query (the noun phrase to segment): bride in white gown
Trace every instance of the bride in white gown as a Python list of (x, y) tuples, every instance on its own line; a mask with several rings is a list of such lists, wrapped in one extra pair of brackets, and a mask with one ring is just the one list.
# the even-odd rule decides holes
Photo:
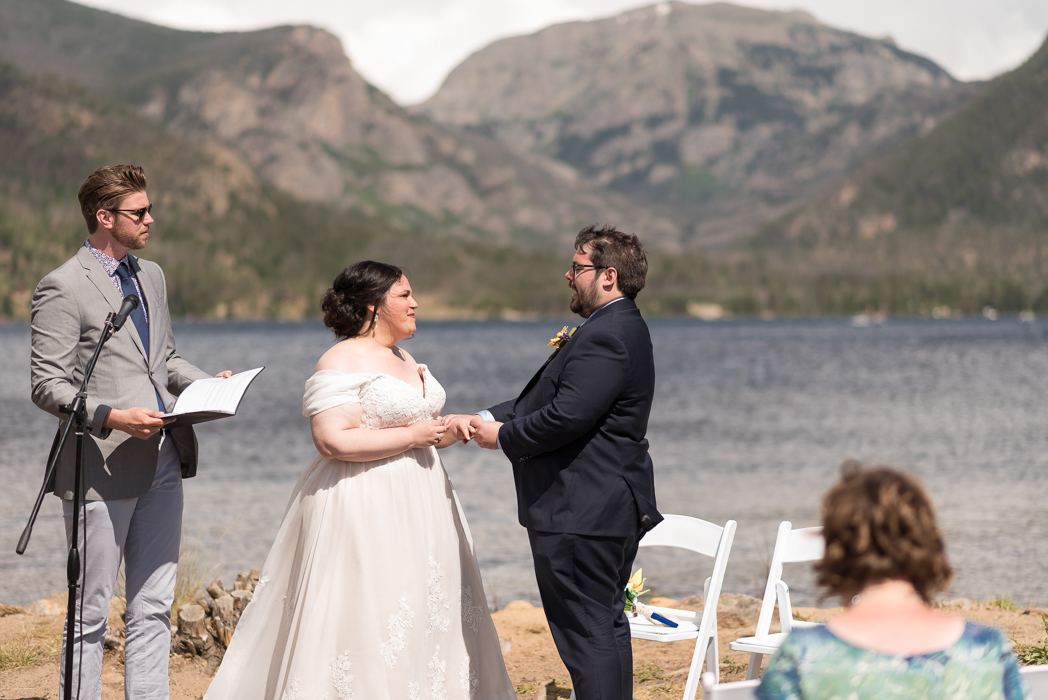
[(438, 419), (446, 393), (426, 368), (394, 344), (415, 333), (415, 302), (401, 269), (367, 260), (344, 269), (324, 298), (325, 323), (342, 339), (319, 360), (316, 373), (307, 381), (303, 405), (319, 454), (298, 480), (250, 604), (245, 610), (220, 667), (205, 696), (206, 700), (422, 700), (514, 700), (516, 696), (504, 666), (496, 630), (490, 617), (469, 530), (451, 484), (435, 449), (470, 437), (467, 420)]

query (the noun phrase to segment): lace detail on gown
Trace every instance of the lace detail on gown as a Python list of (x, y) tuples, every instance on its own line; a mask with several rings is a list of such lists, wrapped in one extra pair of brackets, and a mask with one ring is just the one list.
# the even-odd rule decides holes
[(467, 585), (462, 588), (461, 601), (462, 623), (477, 634), (484, 610), (482, 607), (473, 605), (472, 596), (472, 586)]
[(354, 697), (353, 686), (354, 677), (348, 673), (352, 665), (349, 659), (350, 655), (350, 651), (344, 651), (332, 662), (331, 679), (339, 700), (353, 700)]
[(447, 662), (440, 658), (440, 648), (438, 645), (435, 650), (434, 654), (427, 666), (428, 671), (427, 676), (430, 686), (430, 696), (431, 700), (447, 700), (448, 696), (445, 681)]
[(476, 692), (479, 686), (479, 677), (471, 669), (470, 657), (467, 654), (463, 659), (460, 665), (460, 684), (463, 692), (467, 694), (469, 700), (474, 700)]
[(314, 374), (307, 383), (303, 403), (303, 415), (310, 417), (320, 412), (340, 405), (360, 403), (362, 414), (362, 426), (373, 429), (407, 426), (422, 420), (435, 418), (443, 407), (446, 396), (444, 389), (430, 374), (427, 366), (420, 364), (419, 368), (423, 381), (424, 395), (420, 395), (415, 387), (391, 375), (376, 373), (361, 373), (347, 374), (332, 370), (321, 370)]
[(296, 675), (291, 678), (288, 686), (281, 695), (281, 700), (304, 700), (300, 686), (300, 679), (298, 675)]
[(435, 631), (446, 632), (450, 624), (450, 619), (442, 612), (450, 608), (447, 594), (442, 585), (443, 579), (443, 574), (440, 564), (432, 559), (429, 559), (429, 573), (427, 583), (427, 624), (424, 638), (429, 638)]
[(388, 626), (389, 640), (380, 644), (380, 651), (387, 666), (392, 669), (397, 662), (399, 653), (404, 649), (406, 630), (411, 627), (414, 616), (406, 597), (402, 597), (399, 602), (399, 611), (389, 617)]

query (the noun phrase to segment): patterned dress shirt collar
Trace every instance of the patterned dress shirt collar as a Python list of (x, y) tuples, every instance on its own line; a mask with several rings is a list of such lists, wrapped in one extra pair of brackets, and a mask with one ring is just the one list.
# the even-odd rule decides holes
[[(118, 260), (96, 248), (88, 238), (84, 245), (92, 255), (100, 264), (113, 283), (118, 293), (123, 294), (121, 283), (116, 271), (120, 264), (127, 260), (126, 254), (122, 259)], [(148, 322), (148, 307), (145, 302), (145, 298), (136, 275), (132, 274), (131, 278), (135, 286), (137, 294), (142, 302), (142, 307)]]

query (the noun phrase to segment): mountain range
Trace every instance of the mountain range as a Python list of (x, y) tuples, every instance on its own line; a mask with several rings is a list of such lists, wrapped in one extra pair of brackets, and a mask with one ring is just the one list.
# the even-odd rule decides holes
[(0, 0), (0, 317), (25, 318), (35, 280), (66, 257), (84, 236), (74, 193), (85, 175), (104, 161), (144, 164), (161, 217), (148, 255), (165, 264), (175, 313), (206, 317), (297, 317), (316, 313), (315, 301), (337, 270), (354, 259), (373, 257), (404, 263), (429, 310), (449, 315), (563, 314), (562, 268), (576, 230), (589, 223), (610, 222), (640, 233), (649, 247), (652, 274), (640, 301), (648, 313), (683, 313), (703, 301), (737, 313), (850, 313), (865, 306), (915, 313), (935, 303), (964, 308), (1048, 306), (1035, 281), (1043, 266), (1026, 248), (1037, 243), (1045, 198), (1043, 49), (1021, 68), (987, 84), (961, 83), (927, 59), (901, 50), (892, 43), (826, 27), (802, 12), (771, 12), (724, 4), (662, 3), (593, 22), (572, 22), (492, 44), (456, 67), (433, 99), (407, 110), (358, 75), (336, 38), (318, 27), (288, 26), (249, 32), (209, 33), (168, 29), (60, 0)]
[(914, 312), (914, 305), (950, 304), (968, 313), (977, 313), (985, 306), (1010, 310), (1029, 309), (1048, 311), (1048, 87), (1048, 46), (1047, 42), (1021, 66), (984, 85), (967, 104), (933, 130), (886, 154), (862, 165), (789, 214), (769, 224), (749, 242), (750, 248), (786, 261), (801, 275), (819, 268), (824, 288), (820, 299), (797, 294), (798, 305), (842, 309), (872, 304), (899, 313)]
[(932, 61), (899, 49), (889, 40), (876, 40), (828, 27), (803, 12), (770, 12), (721, 3), (706, 5), (665, 2), (599, 21), (559, 24), (533, 34), (498, 41), (472, 55), (452, 71), (438, 92), (414, 111), (444, 123), (563, 161), (588, 181), (675, 213), (685, 228), (685, 243), (705, 248), (749, 235), (755, 227), (866, 157), (925, 132), (969, 98), (976, 86), (960, 83)]
[(654, 240), (670, 242), (680, 237), (675, 222), (579, 180), (570, 168), (414, 117), (368, 83), (353, 68), (337, 38), (324, 30), (305, 26), (275, 28), (251, 32), (211, 33), (173, 30), (57, 0), (1, 0), (0, 5), (0, 60), (27, 70), (46, 71), (120, 103), (176, 133), (196, 136), (223, 144), (240, 154), (266, 182), (299, 200), (353, 208), (416, 228), (479, 241), (548, 247), (561, 246), (582, 226), (605, 216), (646, 232)]

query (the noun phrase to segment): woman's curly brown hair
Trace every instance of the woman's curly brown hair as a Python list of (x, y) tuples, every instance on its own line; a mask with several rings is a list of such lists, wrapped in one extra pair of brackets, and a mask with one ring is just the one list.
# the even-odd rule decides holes
[(825, 495), (823, 502), (823, 533), (826, 544), (824, 557), (815, 567), (818, 584), (846, 601), (869, 585), (891, 579), (905, 580), (911, 584), (926, 603), (930, 603), (934, 594), (946, 588), (952, 576), (952, 570), (946, 558), (943, 539), (936, 525), (934, 508), (916, 477), (886, 467), (863, 468), (857, 461), (849, 461), (842, 464), (840, 480)]
[(331, 288), (326, 291), (321, 302), (321, 308), (324, 313), (324, 324), (333, 331), (339, 340), (360, 336), (370, 331), (374, 325), (378, 308), (384, 303), (390, 288), (400, 280), (404, 273), (401, 268), (384, 263), (367, 260), (346, 267), (335, 279)]

